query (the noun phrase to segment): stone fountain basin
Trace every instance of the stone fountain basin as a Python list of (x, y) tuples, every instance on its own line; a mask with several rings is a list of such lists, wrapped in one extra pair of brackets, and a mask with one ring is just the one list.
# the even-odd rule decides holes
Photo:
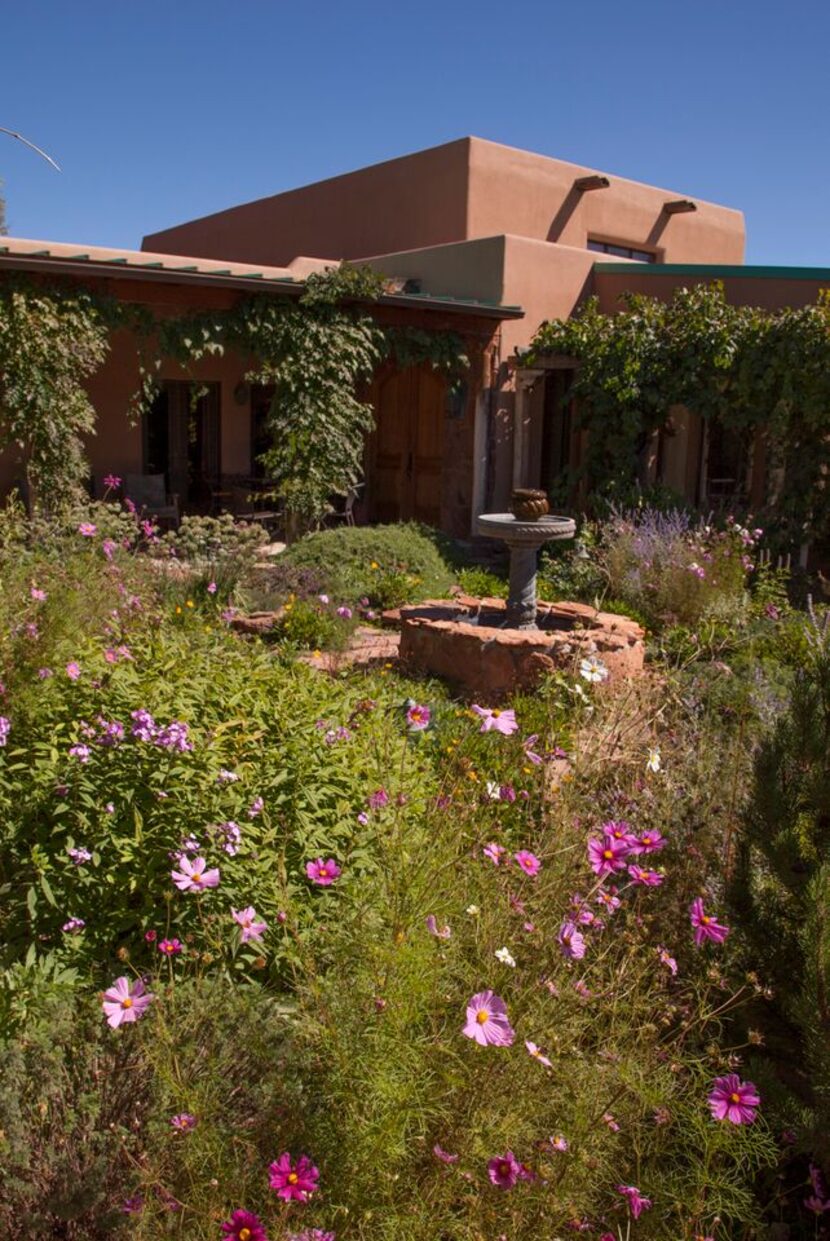
[(605, 663), (611, 680), (635, 676), (642, 673), (645, 649), (643, 628), (632, 619), (573, 602), (538, 603), (537, 629), (505, 628), (506, 601), (460, 595), (451, 600), (432, 600), (383, 613), (386, 622), (401, 626), (400, 657), (410, 668), (440, 677), (463, 687), (471, 694), (492, 700), (518, 689), (533, 689), (546, 674), (558, 668), (573, 668), (580, 659), (593, 653)]

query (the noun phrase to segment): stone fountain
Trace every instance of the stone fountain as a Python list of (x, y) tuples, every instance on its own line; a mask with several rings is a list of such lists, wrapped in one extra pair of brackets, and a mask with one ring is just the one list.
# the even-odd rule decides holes
[(512, 513), (481, 514), (476, 521), (477, 534), (506, 542), (510, 555), (508, 600), (458, 595), (452, 600), (430, 600), (384, 613), (387, 623), (401, 625), (400, 658), (414, 669), (455, 682), (469, 693), (493, 701), (517, 689), (531, 689), (546, 675), (557, 668), (575, 668), (581, 659), (594, 654), (605, 664), (611, 679), (641, 673), (644, 659), (644, 630), (631, 619), (577, 603), (539, 603), (536, 586), (538, 552), (546, 543), (574, 538), (575, 520), (546, 513), (546, 501), (543, 514), (526, 518), (517, 502)]
[(572, 539), (575, 534), (575, 520), (560, 516), (544, 515), (535, 520), (524, 520), (511, 513), (481, 514), (476, 521), (477, 534), (507, 543), (510, 555), (509, 568), (509, 592), (503, 625), (520, 630), (531, 630), (537, 628), (537, 591), (536, 586), (538, 551), (546, 542)]

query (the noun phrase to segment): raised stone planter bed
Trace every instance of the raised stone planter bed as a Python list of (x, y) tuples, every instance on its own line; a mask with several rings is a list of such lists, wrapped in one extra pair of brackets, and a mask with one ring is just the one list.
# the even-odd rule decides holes
[(590, 654), (596, 654), (605, 664), (612, 680), (641, 674), (644, 660), (644, 630), (630, 618), (600, 611), (579, 603), (538, 604), (537, 629), (504, 628), (506, 601), (492, 598), (479, 599), (461, 595), (451, 600), (433, 600), (384, 613), (384, 621), (401, 626), (400, 659), (414, 669), (445, 678), (472, 693), (492, 700), (519, 688), (532, 688), (546, 673), (556, 668), (573, 667), (576, 661)]

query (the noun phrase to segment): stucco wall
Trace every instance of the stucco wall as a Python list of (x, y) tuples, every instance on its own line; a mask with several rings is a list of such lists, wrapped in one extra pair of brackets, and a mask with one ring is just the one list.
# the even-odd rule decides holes
[[(581, 193), (573, 189), (576, 178), (595, 174), (596, 170), (472, 137), (470, 141), (470, 156), (467, 237), (507, 233), (584, 248), (589, 237), (657, 250), (666, 262), (742, 263), (744, 251), (744, 220), (741, 212), (697, 199), (688, 189), (682, 192), (662, 189), (609, 174), (610, 187)], [(662, 210), (664, 202), (688, 197), (698, 205), (694, 213), (667, 216)]]
[(645, 273), (634, 263), (626, 265), (626, 271), (613, 273), (597, 271), (594, 278), (596, 291), (603, 311), (609, 314), (618, 309), (621, 294), (626, 291), (641, 293), (669, 300), (675, 289), (720, 280), (724, 283), (727, 301), (735, 305), (749, 305), (771, 310), (789, 307), (795, 308), (816, 303), (820, 290), (830, 287), (830, 272), (825, 279), (817, 276), (797, 278), (787, 275), (787, 269), (762, 269), (763, 275), (725, 273), (704, 269), (699, 273), (689, 272), (660, 274), (659, 270), (651, 269), (650, 273)]
[(468, 150), (470, 141), (466, 138), (229, 209), (145, 236), (143, 249), (257, 263), (287, 264), (298, 255), (313, 255), (328, 259), (353, 258), (456, 240), (465, 236)]

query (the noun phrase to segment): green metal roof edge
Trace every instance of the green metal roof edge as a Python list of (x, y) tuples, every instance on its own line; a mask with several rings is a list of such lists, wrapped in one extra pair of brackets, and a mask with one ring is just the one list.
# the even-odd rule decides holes
[(661, 276), (696, 275), (718, 277), (737, 277), (809, 280), (830, 280), (830, 268), (692, 264), (664, 264), (595, 262), (593, 266), (594, 271), (601, 274), (631, 274), (634, 270), (638, 275)]

